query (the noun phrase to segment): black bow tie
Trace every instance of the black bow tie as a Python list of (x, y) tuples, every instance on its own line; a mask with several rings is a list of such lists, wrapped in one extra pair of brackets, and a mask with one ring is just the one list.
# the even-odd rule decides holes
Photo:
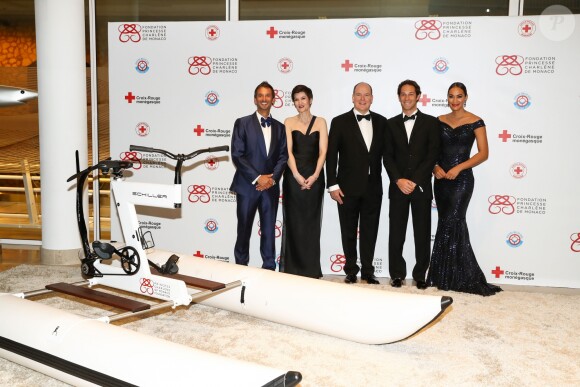
[(405, 115), (403, 119), (404, 123), (405, 122), (408, 120), (415, 120), (416, 116), (416, 114), (412, 114), (414, 115), (408, 116)]
[(370, 114), (363, 115), (357, 114), (356, 116), (358, 121), (360, 122), (363, 119), (369, 120), (370, 122), (371, 116)]
[(265, 118), (261, 117), (261, 126), (264, 127), (268, 126), (269, 128), (271, 125), (271, 121), (272, 121), (271, 117)]

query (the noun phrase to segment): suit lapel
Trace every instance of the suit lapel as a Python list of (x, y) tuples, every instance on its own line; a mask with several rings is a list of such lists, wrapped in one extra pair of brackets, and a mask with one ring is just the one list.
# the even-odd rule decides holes
[(278, 141), (278, 133), (280, 129), (275, 121), (272, 118), (272, 123), (270, 127), (270, 135), (271, 139), (270, 143), (269, 150), (267, 157), (270, 158), (270, 155), (271, 157), (273, 151), (277, 145)]
[(420, 111), (418, 111), (417, 114), (409, 140), (409, 144), (411, 144), (411, 143), (416, 136), (421, 132), (422, 125), (424, 120), (422, 119)]
[(402, 116), (403, 115), (399, 115), (396, 120), (396, 134), (401, 140), (403, 144), (408, 145), (410, 141), (409, 140), (404, 122)]
[(377, 127), (378, 123), (378, 120), (372, 112), (368, 112), (371, 114), (371, 118), (373, 135), (370, 148), (369, 153), (374, 149), (381, 140), (382, 136), (379, 136), (378, 133), (379, 128)]

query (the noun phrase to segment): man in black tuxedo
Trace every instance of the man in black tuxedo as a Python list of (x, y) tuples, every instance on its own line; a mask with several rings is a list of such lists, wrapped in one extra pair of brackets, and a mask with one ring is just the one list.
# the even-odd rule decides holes
[(433, 169), (439, 155), (440, 143), (440, 126), (438, 120), (434, 117), (423, 113), (417, 109), (417, 103), (421, 95), (420, 87), (415, 81), (405, 80), (399, 84), (397, 92), (402, 109), (402, 113), (390, 118), (385, 136), (385, 147), (384, 164), (390, 179), (389, 194), (389, 268), (392, 287), (401, 287), (406, 277), (406, 263), (402, 255), (409, 215), (409, 207), (411, 207), (414, 236), (416, 261), (412, 274), (418, 289), (428, 288), (424, 278), (430, 262), (432, 184), (431, 179)]
[(360, 83), (354, 86), (352, 98), (354, 108), (347, 112), (334, 118), (331, 122), (326, 160), (327, 187), (332, 199), (337, 201), (343, 248), (346, 260), (344, 268), (346, 276), (345, 283), (356, 283), (359, 270), (357, 263), (357, 227), (360, 227), (360, 241), (361, 279), (370, 284), (378, 284), (374, 271), (373, 261), (378, 229), (383, 190), (381, 175), (382, 169), (381, 162), (384, 146), (384, 135), (387, 123), (386, 118), (369, 110), (373, 100), (372, 89), (368, 83)]

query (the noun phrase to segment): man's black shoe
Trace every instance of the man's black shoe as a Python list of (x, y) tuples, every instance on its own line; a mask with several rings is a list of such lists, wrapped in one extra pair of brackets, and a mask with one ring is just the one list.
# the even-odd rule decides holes
[(361, 279), (365, 281), (369, 284), (377, 285), (380, 283), (374, 275), (369, 275), (371, 276), (361, 276)]
[(396, 279), (392, 279), (390, 283), (392, 287), (401, 288), (403, 284), (403, 280), (399, 278), (394, 278)]
[(424, 281), (416, 281), (416, 285), (417, 289), (423, 290), (428, 288), (428, 286), (426, 282)]

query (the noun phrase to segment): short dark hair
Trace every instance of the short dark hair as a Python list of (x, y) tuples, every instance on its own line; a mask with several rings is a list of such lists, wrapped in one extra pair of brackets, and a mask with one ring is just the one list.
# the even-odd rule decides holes
[(449, 91), (453, 88), (456, 87), (461, 88), (464, 93), (466, 97), (468, 95), (466, 87), (463, 83), (459, 82), (455, 82), (451, 84), (448, 89), (448, 93), (449, 95)]
[(398, 86), (397, 91), (397, 95), (400, 96), (401, 90), (403, 86), (408, 85), (413, 86), (415, 89), (416, 96), (421, 94), (421, 91), (420, 87), (416, 81), (407, 79), (407, 80), (402, 81)]
[(294, 96), (299, 93), (302, 92), (304, 92), (309, 99), (312, 100), (313, 98), (313, 94), (311, 89), (305, 85), (299, 84), (300, 85), (296, 85), (292, 90), (291, 94), (292, 100), (294, 100)]
[(273, 86), (266, 81), (262, 81), (255, 89), (254, 96), (255, 99), (257, 97), (257, 93), (258, 89), (264, 87), (264, 88), (268, 88), (270, 89), (272, 93), (272, 97), (276, 96), (275, 95), (275, 92)]
[(362, 84), (366, 84), (370, 89), (371, 93), (371, 95), (373, 94), (372, 90), (372, 86), (369, 84), (365, 82), (360, 82), (356, 84), (355, 85), (353, 88), (353, 96), (355, 93), (355, 91), (358, 86)]

